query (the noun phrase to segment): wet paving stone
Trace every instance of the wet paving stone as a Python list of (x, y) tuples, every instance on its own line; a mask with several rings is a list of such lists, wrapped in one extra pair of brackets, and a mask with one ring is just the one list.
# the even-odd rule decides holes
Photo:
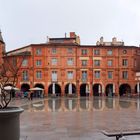
[[(85, 140), (113, 140), (116, 138), (109, 138), (101, 133), (102, 130), (105, 130), (111, 132), (135, 131), (140, 130), (140, 101), (136, 99), (122, 98), (90, 98), (92, 99), (86, 98), (56, 98), (54, 99), (45, 99), (30, 101), (22, 101), (22, 104), (20, 104), (25, 110), (21, 115), (21, 138), (27, 136), (27, 140)], [(136, 140), (140, 139), (140, 136), (127, 136), (126, 138), (129, 140), (131, 139)], [(17, 105), (16, 100), (12, 103)]]

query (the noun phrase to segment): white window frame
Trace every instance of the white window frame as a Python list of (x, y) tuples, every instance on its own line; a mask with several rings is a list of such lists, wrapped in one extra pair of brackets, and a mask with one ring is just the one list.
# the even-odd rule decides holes
[(67, 60), (67, 64), (68, 66), (72, 66), (74, 63), (74, 59), (72, 58), (68, 58)]
[(42, 71), (36, 71), (36, 78), (38, 79), (42, 79)]

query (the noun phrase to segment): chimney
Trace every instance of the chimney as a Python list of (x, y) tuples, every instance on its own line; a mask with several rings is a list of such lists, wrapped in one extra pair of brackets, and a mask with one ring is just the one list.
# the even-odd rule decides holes
[(67, 33), (65, 33), (65, 38), (67, 38)]
[(99, 46), (100, 44), (99, 40), (98, 42), (97, 40), (96, 45)]
[(47, 43), (49, 43), (50, 39), (49, 41), (49, 36), (47, 36)]
[(100, 39), (100, 43), (102, 46), (104, 42), (103, 41), (103, 37), (101, 37)]
[(75, 32), (70, 32), (70, 38), (75, 38), (76, 36)]
[(118, 38), (114, 37), (112, 39), (112, 44), (113, 44), (117, 43), (117, 39)]

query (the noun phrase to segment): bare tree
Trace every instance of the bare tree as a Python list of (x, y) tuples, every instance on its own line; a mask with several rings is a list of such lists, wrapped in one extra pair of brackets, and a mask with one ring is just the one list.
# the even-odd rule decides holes
[[(18, 81), (19, 71), (21, 67), (23, 61), (26, 55), (22, 54), (18, 55), (13, 55), (11, 56), (5, 55), (3, 59), (4, 61), (0, 68), (0, 109), (3, 109), (7, 107), (10, 102), (12, 98), (12, 93), (14, 89), (14, 88), (17, 84)], [(11, 87), (10, 91), (7, 91), (5, 88), (6, 85), (11, 85)]]

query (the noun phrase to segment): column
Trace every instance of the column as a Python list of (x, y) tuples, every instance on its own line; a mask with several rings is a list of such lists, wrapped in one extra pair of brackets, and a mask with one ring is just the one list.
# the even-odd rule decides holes
[(72, 85), (71, 82), (68, 86), (68, 94), (72, 94)]
[(55, 83), (53, 83), (52, 86), (52, 94), (55, 94)]
[(115, 84), (113, 84), (113, 93), (115, 96)]
[(101, 85), (99, 83), (98, 87), (98, 91), (100, 97), (101, 95)]
[(138, 81), (137, 83), (137, 93), (139, 96), (140, 92), (140, 85)]

